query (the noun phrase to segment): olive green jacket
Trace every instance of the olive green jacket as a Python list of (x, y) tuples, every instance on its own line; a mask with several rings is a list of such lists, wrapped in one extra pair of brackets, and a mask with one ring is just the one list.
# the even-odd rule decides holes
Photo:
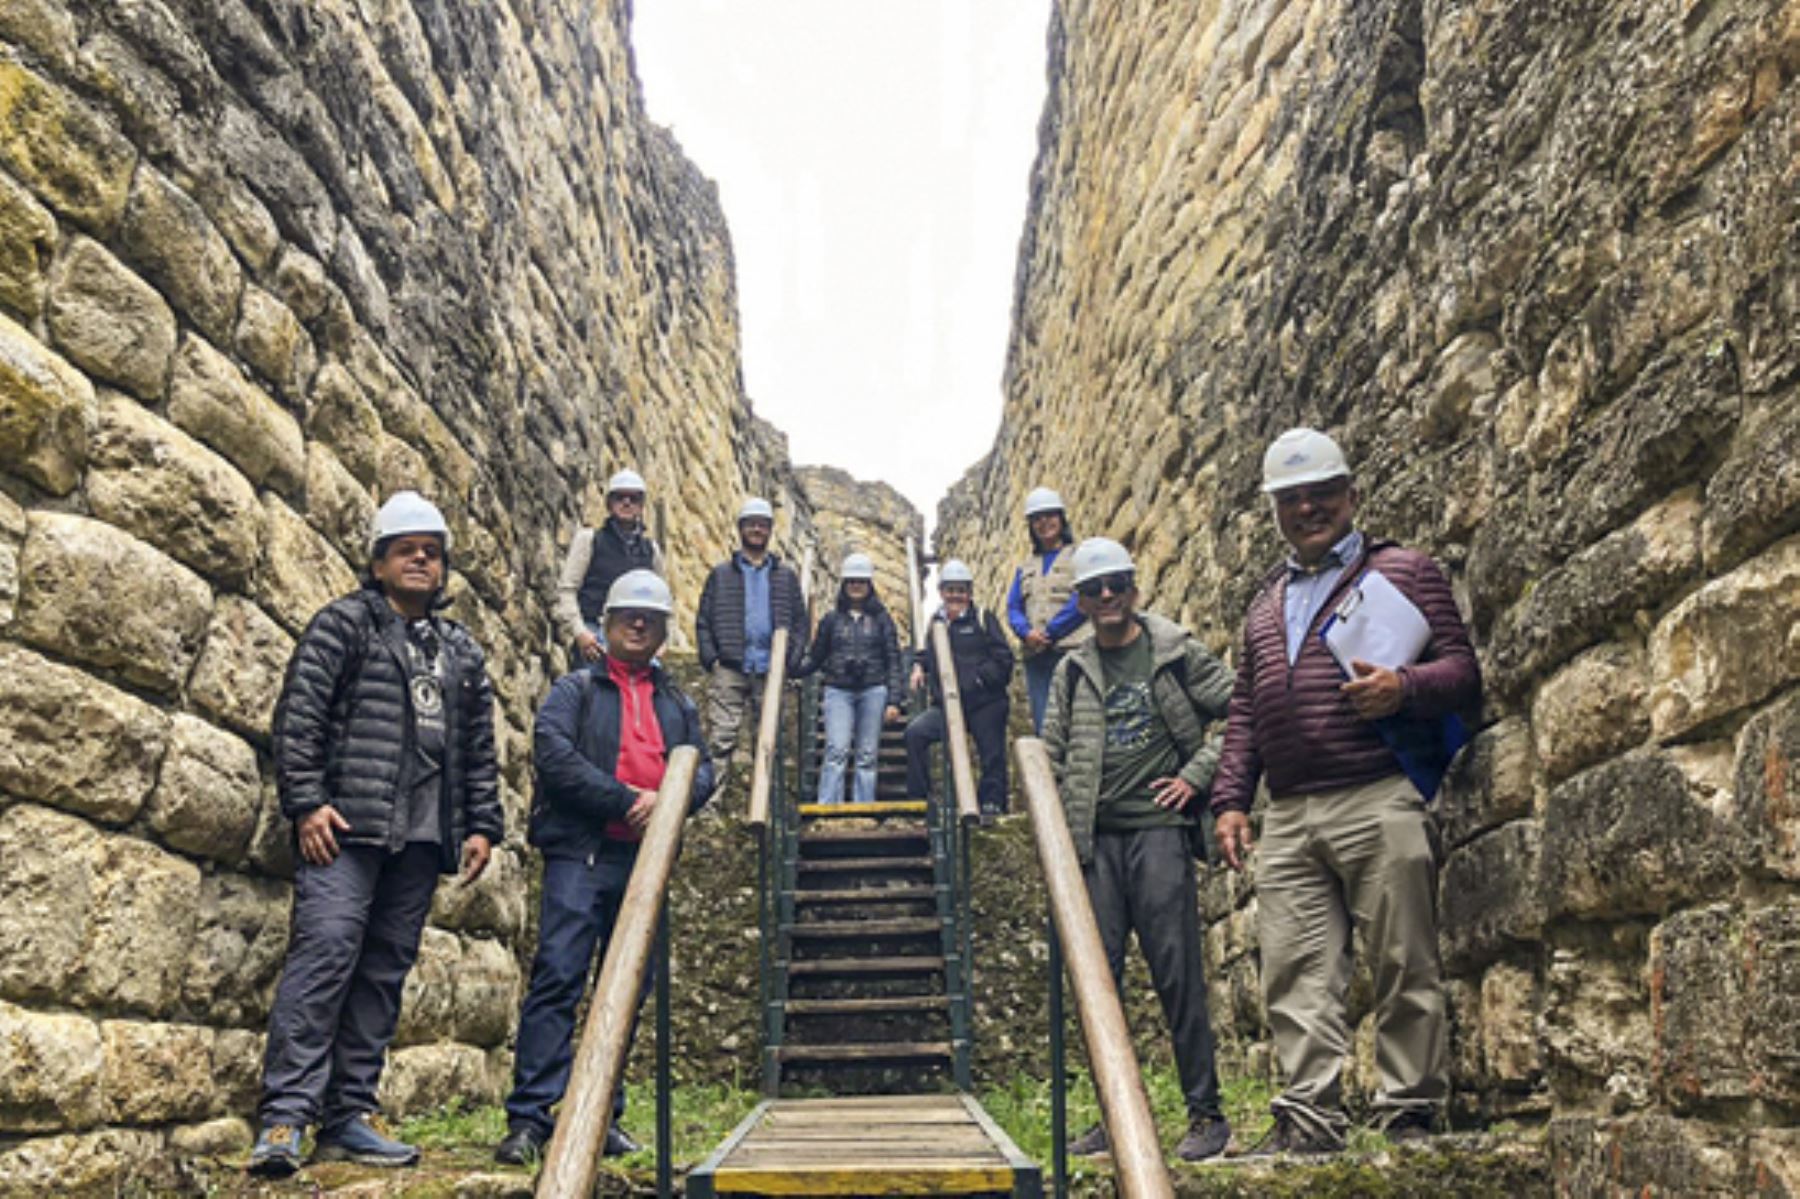
[[(1146, 611), (1136, 616), (1151, 641), (1153, 659), (1151, 691), (1160, 713), (1186, 762), (1177, 774), (1197, 790), (1185, 813), (1197, 821), (1207, 809), (1206, 797), (1220, 756), (1221, 731), (1233, 688), (1233, 676), (1223, 663), (1180, 626)], [(1092, 860), (1105, 734), (1102, 670), (1097, 642), (1090, 640), (1069, 653), (1056, 667), (1041, 735), (1048, 752), (1079, 858), (1084, 865)]]

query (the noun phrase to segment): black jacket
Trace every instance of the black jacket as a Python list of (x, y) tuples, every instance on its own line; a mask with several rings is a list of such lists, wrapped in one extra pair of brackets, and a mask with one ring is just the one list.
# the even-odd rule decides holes
[(866, 620), (856, 621), (850, 617), (848, 604), (841, 596), (837, 608), (823, 617), (796, 675), (802, 676), (819, 672), (827, 686), (856, 691), (875, 685), (886, 685), (888, 705), (903, 706), (905, 693), (904, 662), (894, 621), (873, 593), (865, 603)]
[[(403, 621), (377, 589), (365, 588), (334, 601), (314, 615), (291, 657), (273, 721), (274, 764), (282, 814), (295, 821), (328, 803), (351, 825), (336, 836), (341, 843), (383, 845), (405, 833), (404, 820), (395, 824), (396, 800), (410, 783), (414, 733)], [(447, 873), (456, 870), (463, 840), (478, 833), (498, 845), (504, 831), (492, 718), (492, 693), (481, 650), (463, 626), (443, 617), (432, 617), (445, 648), (445, 752), (440, 814), (440, 867)]]
[[(708, 671), (721, 662), (732, 670), (741, 670), (745, 651), (744, 606), (744, 580), (736, 553), (712, 569), (704, 586), (696, 617), (696, 638), (701, 666)], [(768, 556), (771, 572), (769, 586), (772, 629), (788, 628), (789, 644), (785, 666), (790, 677), (798, 670), (805, 649), (807, 634), (807, 614), (797, 573), (772, 552)]]
[[(608, 838), (605, 825), (623, 819), (636, 794), (615, 777), (620, 746), (621, 691), (609, 674), (605, 656), (557, 680), (535, 719), (533, 757), (536, 783), (529, 825), (529, 842), (550, 857), (585, 857), (599, 852), (613, 856), (635, 856), (638, 843)], [(659, 666), (652, 673), (653, 704), (667, 753), (682, 745), (696, 746), (701, 756), (691, 795), (691, 810), (697, 810), (711, 797), (715, 784), (714, 771), (695, 706)]]
[[(949, 639), (963, 705), (968, 710), (978, 709), (1006, 698), (1014, 667), (1013, 652), (994, 614), (971, 605), (962, 617), (948, 624)], [(933, 705), (941, 706), (942, 698), (932, 641), (929, 636), (924, 647), (915, 654), (915, 662), (924, 669)], [(946, 621), (942, 609), (931, 618), (933, 627)]]

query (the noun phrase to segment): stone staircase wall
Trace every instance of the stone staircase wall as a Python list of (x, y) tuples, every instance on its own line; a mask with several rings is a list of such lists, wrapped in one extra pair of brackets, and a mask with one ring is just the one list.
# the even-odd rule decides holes
[[(1338, 434), (1362, 476), (1366, 528), (1429, 549), (1450, 569), (1488, 676), (1487, 727), (1444, 798), (1443, 951), (1453, 982), (1457, 1106), (1464, 1116), (1552, 1118), (1559, 1173), (1580, 1193), (1649, 1183), (1728, 1193), (1800, 1176), (1792, 1122), (1800, 1107), (1800, 862), (1792, 767), (1800, 742), (1800, 115), (1800, 5), (1775, 1), (1561, 3), (1550, 0), (1210, 0), (1184, 5), (1056, 3), (1050, 84), (1022, 249), (999, 440), (940, 506), (936, 551), (971, 561), (982, 602), (997, 602), (1027, 544), (1018, 507), (1031, 486), (1060, 488), (1078, 532), (1120, 537), (1135, 551), (1149, 603), (1230, 654), (1247, 600), (1281, 551), (1258, 479), (1261, 450), (1286, 426), (1310, 422)], [(1205, 892), (1215, 1010), (1252, 1066), (1265, 1033), (1257, 994), (1253, 890), (1219, 875)], [(1368, 1079), (1365, 1025), (1354, 1076)]]
[(164, 1146), (231, 1144), (253, 1106), (263, 1024), (286, 941), (291, 850), (271, 790), (267, 724), (293, 642), (317, 607), (354, 586), (367, 521), (387, 491), (415, 486), (444, 507), (456, 536), (455, 609), (486, 647), (498, 693), (509, 837), (478, 887), (442, 891), (411, 984), (385, 1098), (395, 1112), (499, 1093), (518, 996), (533, 863), (522, 842), (532, 711), (562, 661), (546, 616), (564, 544), (595, 516), (607, 474), (631, 465), (648, 477), (679, 603), (675, 642), (686, 642), (704, 570), (735, 540), (731, 520), (747, 490), (774, 500), (784, 545), (810, 541), (812, 515), (778, 432), (752, 415), (742, 393), (732, 249), (713, 187), (644, 114), (628, 45), (628, 5), (570, 0), (25, 0), (0, 6), (0, 1180), (81, 1184)]

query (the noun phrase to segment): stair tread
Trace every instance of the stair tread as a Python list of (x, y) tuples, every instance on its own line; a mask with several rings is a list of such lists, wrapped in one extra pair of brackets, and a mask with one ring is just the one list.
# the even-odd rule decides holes
[(892, 873), (916, 870), (930, 872), (935, 866), (930, 856), (894, 856), (803, 860), (796, 863), (798, 871), (802, 873), (836, 873), (860, 871)]
[(798, 813), (803, 819), (826, 820), (863, 817), (924, 816), (929, 808), (925, 800), (880, 800), (867, 804), (846, 803), (834, 804), (803, 803), (798, 806)]
[(934, 900), (936, 896), (935, 888), (930, 886), (907, 886), (903, 887), (872, 887), (841, 889), (798, 890), (791, 893), (793, 901), (800, 906), (854, 903), (885, 904)]
[(803, 829), (798, 839), (802, 846), (823, 846), (864, 842), (893, 842), (906, 843), (927, 839), (930, 831), (923, 826), (901, 827), (883, 826), (863, 829), (823, 828), (817, 826)]
[(949, 1041), (897, 1042), (864, 1042), (829, 1045), (784, 1045), (776, 1052), (783, 1063), (808, 1061), (815, 1062), (853, 1062), (899, 1058), (950, 1058), (954, 1049)]
[(789, 961), (787, 968), (789, 975), (843, 975), (897, 973), (930, 973), (942, 971), (945, 964), (943, 956), (904, 956), (843, 958), (825, 958)]
[(943, 925), (937, 918), (925, 918), (876, 920), (838, 920), (797, 923), (788, 928), (789, 936), (807, 938), (846, 937), (872, 937), (916, 935), (929, 935), (941, 932)]
[(788, 1016), (834, 1015), (872, 1015), (884, 1013), (948, 1011), (950, 1001), (949, 996), (935, 995), (840, 999), (790, 999), (785, 1002), (784, 1011)]

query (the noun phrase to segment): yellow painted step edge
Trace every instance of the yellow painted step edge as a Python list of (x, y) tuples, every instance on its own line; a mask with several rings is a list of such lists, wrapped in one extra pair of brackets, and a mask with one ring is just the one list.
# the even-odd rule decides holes
[(805, 803), (798, 805), (799, 815), (803, 817), (820, 818), (839, 818), (926, 814), (928, 806), (926, 801), (913, 800), (909, 801), (882, 801), (870, 803), (823, 804)]

